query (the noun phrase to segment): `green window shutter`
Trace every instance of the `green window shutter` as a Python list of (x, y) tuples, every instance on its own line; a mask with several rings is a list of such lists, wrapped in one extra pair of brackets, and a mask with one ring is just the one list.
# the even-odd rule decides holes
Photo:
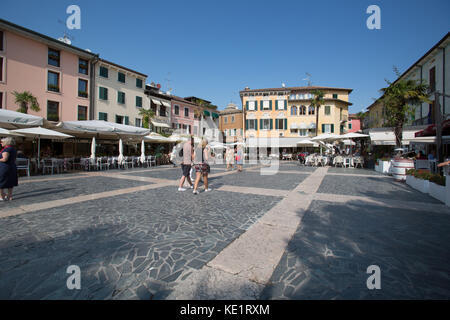
[(284, 130), (287, 130), (287, 119), (284, 119)]
[(334, 133), (334, 124), (331, 124), (331, 133)]
[(277, 118), (275, 121), (275, 129), (279, 129), (278, 120)]
[(260, 110), (263, 110), (263, 102), (261, 99), (260, 104)]
[(258, 130), (258, 124), (257, 120), (251, 120), (254, 121), (255, 129), (256, 130)]
[(270, 130), (274, 129), (273, 128), (273, 119), (270, 119)]
[[(249, 122), (249, 120), (246, 120), (245, 127), (246, 130), (248, 130)], [(247, 104), (248, 106), (248, 103)]]
[(276, 102), (275, 105), (275, 110), (278, 110), (278, 100), (274, 101)]
[(260, 119), (260, 128), (263, 129), (263, 119)]
[(322, 124), (322, 131), (320, 132), (324, 133), (325, 131), (325, 126), (326, 125)]
[(249, 103), (250, 102), (246, 101), (246, 110), (249, 110)]
[(129, 125), (129, 117), (127, 116), (123, 117), (125, 118), (125, 125)]
[(269, 110), (272, 110), (272, 100), (270, 100), (269, 103)]

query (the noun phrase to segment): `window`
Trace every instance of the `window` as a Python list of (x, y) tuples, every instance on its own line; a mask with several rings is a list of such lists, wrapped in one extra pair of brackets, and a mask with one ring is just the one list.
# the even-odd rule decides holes
[(99, 98), (102, 100), (108, 100), (108, 89), (103, 87), (99, 87)]
[(429, 70), (429, 82), (430, 92), (434, 92), (436, 87), (435, 67), (434, 67)]
[(325, 115), (330, 115), (331, 113), (331, 107), (329, 106), (325, 106)]
[(233, 116), (231, 116), (231, 123), (234, 123), (235, 121), (235, 117)]
[(349, 123), (348, 126), (351, 131), (352, 128), (352, 123)]
[(124, 83), (125, 83), (125, 74), (124, 74), (120, 72), (118, 72), (118, 81)]
[(59, 51), (52, 49), (49, 48), (48, 51), (48, 64), (56, 67), (60, 67), (60, 51)]
[(291, 114), (292, 116), (296, 116), (297, 114), (297, 106), (292, 106), (291, 109)]
[(143, 83), (142, 79), (136, 79), (136, 87), (141, 88), (143, 87)]
[(283, 100), (277, 100), (278, 109), (280, 110), (284, 110), (286, 109), (285, 106), (285, 101)]
[(88, 96), (88, 82), (87, 80), (79, 79), (78, 84), (78, 96), (81, 97), (87, 98)]
[(4, 62), (3, 64), (4, 58), (2, 57), (0, 57), (0, 82), (4, 81), (3, 80), (3, 70), (4, 68), (3, 66)]
[(299, 129), (299, 136), (302, 136), (303, 137), (308, 135), (307, 129)]
[(78, 106), (78, 120), (82, 121), (83, 120), (87, 120), (87, 106)]
[(270, 119), (261, 119), (262, 123), (261, 129), (264, 130), (268, 130), (272, 129), (270, 127)]
[(136, 96), (136, 107), (142, 107), (142, 97), (138, 96)]
[(275, 122), (275, 128), (279, 130), (286, 130), (287, 124), (287, 119), (276, 119)]
[(160, 107), (160, 111), (159, 115), (163, 117), (164, 117), (168, 116), (166, 114), (166, 107), (162, 105)]
[(3, 109), (3, 92), (0, 92), (0, 109)]
[(256, 101), (248, 101), (248, 110), (254, 111), (256, 108), (255, 109), (256, 105)]
[(99, 72), (100, 76), (107, 78), (108, 78), (108, 68), (106, 67), (100, 66), (100, 70)]
[(48, 101), (47, 104), (47, 120), (52, 121), (59, 121), (59, 102), (52, 101)]
[(136, 118), (135, 121), (135, 126), (138, 127), (142, 127), (142, 120), (138, 118)]
[(99, 112), (99, 120), (108, 121), (108, 117), (107, 113)]
[(270, 102), (269, 100), (265, 100), (264, 102), (263, 100), (263, 109), (269, 109), (270, 107)]
[(309, 106), (308, 111), (308, 115), (314, 115), (315, 114), (315, 110), (314, 106)]
[(184, 108), (184, 115), (185, 117), (189, 117), (189, 109), (188, 108)]
[(228, 118), (226, 115), (224, 118), (224, 123), (227, 124), (228, 122)]
[(115, 122), (119, 124), (123, 124), (124, 122), (124, 117), (119, 115), (116, 115), (116, 117)]
[(234, 129), (233, 137), (234, 136), (238, 135), (237, 134), (237, 129)]
[(250, 130), (257, 130), (257, 120), (255, 119), (249, 119), (251, 120), (246, 120), (248, 121), (248, 125), (247, 129)]
[(176, 105), (174, 107), (174, 113), (175, 115), (179, 115), (179, 107), (180, 106)]
[(0, 51), (3, 51), (4, 49), (4, 35), (3, 31), (0, 30)]
[(300, 105), (299, 111), (299, 115), (306, 115), (306, 106), (302, 105), (301, 107)]
[(332, 95), (333, 99), (338, 99), (338, 94), (334, 94)]
[(83, 74), (88, 75), (88, 61), (83, 59), (79, 58), (79, 73)]
[(322, 124), (322, 133), (334, 133), (334, 124)]
[(59, 92), (60, 92), (59, 81), (59, 73), (48, 71), (48, 91)]
[(125, 104), (125, 93), (123, 92), (118, 91), (118, 100), (117, 102), (121, 104)]

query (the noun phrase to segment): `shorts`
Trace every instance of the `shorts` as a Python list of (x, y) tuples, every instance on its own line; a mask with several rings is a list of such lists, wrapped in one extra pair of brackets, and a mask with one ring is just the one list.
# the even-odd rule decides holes
[(197, 172), (201, 172), (202, 176), (203, 175), (210, 173), (210, 167), (207, 163), (203, 163), (201, 164), (196, 164), (194, 167), (196, 171)]
[(191, 165), (188, 165), (182, 164), (181, 167), (183, 175), (183, 176), (188, 177), (189, 177), (190, 173)]

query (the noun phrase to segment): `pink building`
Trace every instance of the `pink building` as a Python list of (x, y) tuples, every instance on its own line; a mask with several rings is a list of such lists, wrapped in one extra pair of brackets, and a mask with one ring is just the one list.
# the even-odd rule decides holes
[(349, 116), (348, 127), (348, 131), (346, 132), (356, 132), (361, 131), (361, 123), (360, 119), (357, 118), (356, 114), (350, 114)]
[(40, 108), (39, 112), (28, 110), (29, 114), (38, 115), (50, 121), (88, 120), (92, 118), (91, 102), (93, 98), (91, 91), (93, 84), (93, 65), (99, 56), (89, 52), (22, 27), (0, 19), (0, 108), (16, 111), (19, 107), (15, 102), (14, 91), (20, 92), (29, 91), (38, 101)]
[(172, 96), (171, 105), (171, 113), (172, 130), (181, 130), (186, 133), (197, 135), (198, 133), (198, 127), (194, 124), (199, 122), (195, 120), (194, 110), (198, 108), (198, 106), (180, 97)]

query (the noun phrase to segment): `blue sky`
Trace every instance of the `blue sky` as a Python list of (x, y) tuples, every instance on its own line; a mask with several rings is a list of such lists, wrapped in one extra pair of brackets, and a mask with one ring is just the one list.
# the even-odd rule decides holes
[[(352, 88), (350, 113), (357, 112), (369, 106), (379, 95), (379, 89), (385, 85), (384, 79), (396, 79), (391, 67), (395, 65), (403, 72), (443, 37), (450, 29), (450, 0), (391, 0), (379, 1), (371, 0), (261, 1), (245, 0), (235, 1), (197, 0), (185, 1), (159, 0), (97, 1), (55, 0), (26, 1), (18, 0), (2, 0), (0, 17), (38, 32), (57, 38), (63, 34), (66, 26), (57, 22), (67, 20), (66, 8), (73, 3), (81, 7), (81, 30), (66, 30), (74, 37), (73, 45), (91, 50), (106, 59), (149, 75), (149, 82), (161, 83), (163, 89), (167, 89), (169, 79), (175, 96), (197, 96), (211, 101), (222, 109), (231, 101), (240, 105), (239, 92), (246, 86), (253, 88), (280, 87), (282, 81), (288, 86), (306, 86), (305, 73), (311, 73), (313, 85)], [(381, 10), (381, 30), (370, 30), (366, 28), (367, 6), (377, 4)]]

